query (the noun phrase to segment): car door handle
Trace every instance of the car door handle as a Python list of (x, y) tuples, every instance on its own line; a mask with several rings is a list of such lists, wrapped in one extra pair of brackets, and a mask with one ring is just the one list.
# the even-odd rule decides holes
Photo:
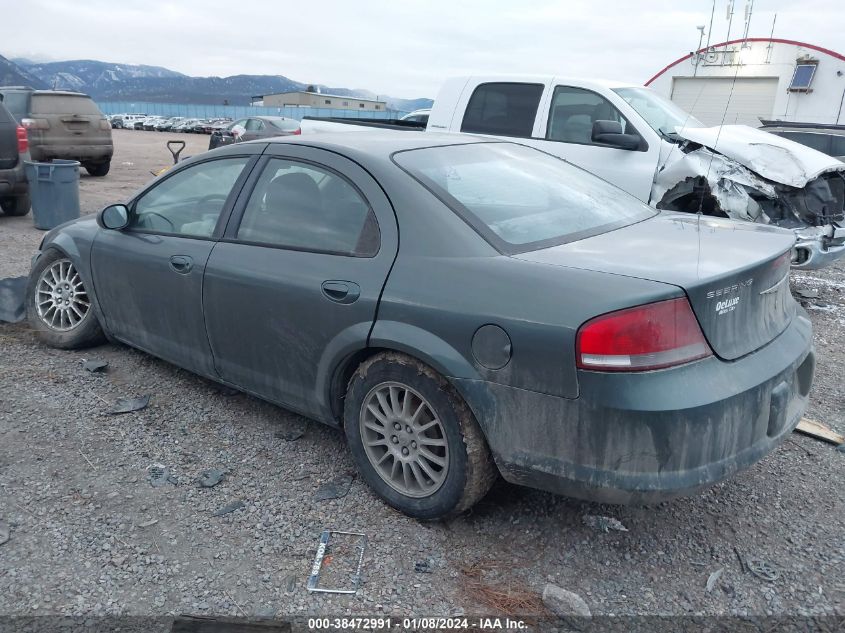
[(334, 302), (344, 304), (350, 304), (356, 301), (360, 295), (360, 287), (356, 284), (352, 282), (346, 281), (329, 280), (322, 283), (322, 291), (325, 297)]
[(193, 264), (192, 258), (188, 256), (181, 256), (177, 255), (170, 258), (170, 267), (176, 272), (182, 274), (187, 274), (192, 270)]

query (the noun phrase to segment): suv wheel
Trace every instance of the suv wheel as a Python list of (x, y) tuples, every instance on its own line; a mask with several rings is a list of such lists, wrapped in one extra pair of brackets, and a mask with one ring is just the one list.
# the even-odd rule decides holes
[(29, 277), (26, 294), (26, 305), (28, 322), (42, 340), (51, 346), (63, 349), (73, 349), (95, 345), (106, 341), (91, 304), (91, 298), (72, 262), (63, 253), (50, 249), (39, 258)]
[(29, 213), (31, 205), (30, 196), (28, 193), (15, 197), (0, 199), (0, 206), (5, 214), (11, 216), (23, 216)]
[(377, 354), (362, 364), (349, 382), (344, 409), (345, 432), (352, 455), (364, 480), (387, 503), (410, 516), (426, 520), (442, 519), (459, 514), (472, 506), (486, 494), (497, 476), (484, 435), (471, 411), (448, 381), (428, 366), (410, 357), (394, 352)]
[(87, 171), (91, 176), (96, 177), (101, 177), (105, 176), (109, 173), (110, 169), (110, 161), (107, 161), (103, 163), (85, 163), (84, 166)]

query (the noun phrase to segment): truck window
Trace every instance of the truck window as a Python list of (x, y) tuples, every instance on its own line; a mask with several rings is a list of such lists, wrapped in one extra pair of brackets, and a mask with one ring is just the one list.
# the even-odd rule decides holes
[(567, 86), (556, 86), (550, 108), (546, 139), (571, 143), (592, 144), (592, 127), (596, 120), (616, 121), (622, 124), (623, 132), (629, 134), (636, 133), (621, 114), (607, 99), (589, 90)]
[(830, 135), (820, 133), (806, 132), (797, 132), (786, 131), (779, 133), (782, 137), (796, 142), (826, 154), (837, 155), (830, 152), (830, 143), (831, 139)]
[(541, 84), (513, 83), (486, 83), (478, 86), (470, 98), (462, 123), (461, 132), (477, 133), (530, 138), (544, 86)]

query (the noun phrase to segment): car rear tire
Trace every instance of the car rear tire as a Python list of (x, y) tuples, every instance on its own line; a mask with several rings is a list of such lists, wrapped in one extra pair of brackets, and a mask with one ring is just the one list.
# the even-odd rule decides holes
[(450, 383), (433, 369), (413, 358), (396, 352), (383, 352), (363, 362), (349, 381), (344, 408), (345, 432), (351, 452), (362, 477), (376, 493), (391, 506), (414, 518), (425, 520), (442, 519), (457, 515), (473, 506), (487, 493), (497, 476), (484, 435), (469, 408)]
[(90, 293), (84, 285), (74, 265), (68, 257), (61, 252), (51, 249), (44, 253), (37, 261), (29, 276), (26, 294), (26, 306), (28, 322), (42, 340), (50, 346), (62, 349), (76, 349), (104, 343), (106, 339), (94, 312)]
[(91, 176), (96, 177), (104, 177), (109, 173), (110, 169), (110, 161), (102, 163), (85, 163), (84, 166), (87, 171)]
[(31, 205), (30, 195), (28, 193), (19, 196), (7, 198), (0, 200), (0, 206), (5, 214), (9, 216), (23, 216), (29, 213)]

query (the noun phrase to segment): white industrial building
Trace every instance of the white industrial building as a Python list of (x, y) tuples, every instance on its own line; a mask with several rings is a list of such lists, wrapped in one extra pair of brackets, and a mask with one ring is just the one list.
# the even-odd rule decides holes
[(761, 119), (828, 124), (845, 124), (845, 55), (807, 43), (775, 38), (747, 38), (713, 45), (685, 55), (668, 65), (645, 84), (673, 101), (707, 125), (732, 124), (736, 123), (759, 127)]

